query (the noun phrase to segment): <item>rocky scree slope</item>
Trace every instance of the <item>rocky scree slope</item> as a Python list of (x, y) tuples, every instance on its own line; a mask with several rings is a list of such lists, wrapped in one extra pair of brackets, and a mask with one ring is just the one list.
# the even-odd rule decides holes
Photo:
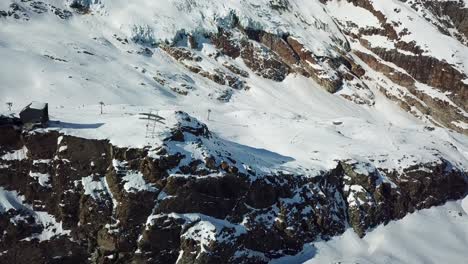
[(306, 243), (342, 234), (350, 225), (361, 237), (369, 228), (404, 217), (408, 212), (441, 204), (450, 199), (458, 199), (465, 196), (468, 188), (468, 175), (442, 158), (437, 162), (409, 167), (402, 172), (382, 170), (373, 164), (346, 160), (338, 161), (336, 168), (316, 176), (290, 174), (286, 171), (274, 169), (276, 164), (288, 161), (284, 157), (223, 140), (208, 130), (207, 126), (183, 112), (175, 112), (177, 122), (160, 146), (138, 149), (117, 147), (104, 140), (93, 140), (64, 135), (57, 132), (22, 132), (14, 127), (1, 127), (0, 172), (1, 203), (0, 226), (4, 231), (0, 240), (0, 261), (7, 263), (260, 263), (266, 263), (275, 258), (298, 253)]

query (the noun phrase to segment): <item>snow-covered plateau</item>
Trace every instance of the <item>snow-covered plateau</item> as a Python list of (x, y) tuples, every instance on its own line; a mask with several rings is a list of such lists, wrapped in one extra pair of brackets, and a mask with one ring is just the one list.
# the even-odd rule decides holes
[[(435, 263), (464, 263), (468, 258), (468, 80), (468, 1), (462, 0), (136, 0), (0, 0), (0, 263)], [(29, 103), (30, 110), (48, 109), (48, 123), (34, 129), (15, 118)], [(159, 121), (147, 120), (148, 114)]]

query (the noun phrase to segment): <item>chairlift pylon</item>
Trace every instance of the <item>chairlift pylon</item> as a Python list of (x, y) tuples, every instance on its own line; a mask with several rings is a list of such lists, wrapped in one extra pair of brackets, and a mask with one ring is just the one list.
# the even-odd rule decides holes
[(156, 114), (154, 114), (151, 112), (149, 113), (138, 113), (142, 116), (138, 118), (142, 120), (147, 120), (146, 129), (146, 133), (145, 138), (156, 138), (156, 126), (158, 123), (162, 124), (166, 124), (161, 120), (165, 120), (166, 119)]

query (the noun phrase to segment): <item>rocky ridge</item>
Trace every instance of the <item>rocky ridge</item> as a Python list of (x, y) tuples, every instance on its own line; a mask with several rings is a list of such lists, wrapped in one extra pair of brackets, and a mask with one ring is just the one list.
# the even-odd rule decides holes
[(362, 237), (369, 228), (400, 218), (412, 211), (441, 204), (448, 200), (465, 197), (468, 187), (467, 174), (442, 158), (438, 162), (407, 167), (402, 173), (381, 169), (370, 163), (361, 163), (351, 160), (339, 160), (335, 169), (321, 172), (317, 175), (295, 175), (281, 169), (277, 165), (287, 161), (286, 157), (272, 155), (268, 160), (255, 149), (238, 145), (222, 139), (208, 130), (207, 126), (183, 112), (176, 112), (177, 122), (160, 145), (141, 149), (119, 148), (104, 140), (93, 140), (64, 135), (54, 131), (22, 132), (14, 127), (1, 127), (1, 134), (0, 185), (6, 196), (0, 199), (9, 201), (6, 208), (1, 208), (0, 224), (4, 232), (0, 241), (0, 261), (8, 263), (182, 263), (264, 263), (282, 256), (298, 253), (304, 244), (319, 239), (327, 239), (343, 233), (349, 225)]

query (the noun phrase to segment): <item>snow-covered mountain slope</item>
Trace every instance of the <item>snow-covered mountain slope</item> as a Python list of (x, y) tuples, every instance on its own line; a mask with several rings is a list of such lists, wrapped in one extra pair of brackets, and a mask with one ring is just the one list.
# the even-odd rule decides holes
[[(392, 162), (406, 157), (407, 164), (429, 161), (434, 154), (442, 156), (461, 166), (466, 166), (466, 138), (441, 128), (429, 132), (426, 124), (404, 113), (386, 99), (378, 89), (387, 82), (375, 72), (358, 80), (344, 81), (335, 96), (320, 89), (320, 85), (336, 85), (329, 78), (336, 78), (343, 65), (334, 70), (328, 61), (317, 61), (312, 68), (322, 67), (327, 68), (315, 73), (306, 68), (296, 71), (308, 71), (306, 75), (316, 74), (314, 78), (305, 78), (300, 74), (286, 74), (293, 71), (279, 59), (276, 64), (266, 60), (259, 68), (253, 63), (249, 52), (235, 59), (221, 52), (214, 40), (204, 34), (215, 34), (227, 19), (237, 19), (242, 27), (264, 30), (269, 33), (288, 33), (316, 56), (333, 58), (346, 51), (348, 41), (336, 26), (331, 15), (338, 16), (350, 5), (342, 1), (326, 5), (313, 1), (280, 1), (255, 4), (247, 1), (223, 3), (216, 1), (195, 2), (177, 0), (162, 4), (150, 1), (135, 1), (131, 4), (117, 1), (83, 1), (79, 3), (90, 3), (90, 9), (84, 14), (74, 11), (67, 20), (53, 14), (58, 8), (66, 10), (69, 3), (61, 1), (40, 4), (31, 1), (19, 2), (14, 14), (2, 19), (1, 56), (5, 66), (1, 72), (2, 86), (0, 99), (4, 102), (12, 102), (18, 111), (29, 101), (36, 100), (49, 102), (53, 119), (74, 123), (103, 123), (102, 127), (95, 129), (68, 129), (72, 134), (88, 137), (110, 138), (113, 143), (137, 146), (144, 144), (144, 122), (138, 122), (135, 113), (150, 110), (183, 110), (206, 120), (208, 108), (212, 110), (210, 128), (224, 136), (240, 143), (266, 149), (290, 156), (305, 166), (333, 167), (334, 160), (351, 157), (364, 160), (381, 155), (389, 157), (387, 165), (391, 168), (401, 166)], [(162, 45), (166, 41), (179, 43), (173, 49), (152, 47), (152, 43)], [(106, 102), (106, 115), (99, 117), (96, 104), (100, 101)], [(241, 42), (245, 34), (234, 29), (233, 42)], [(190, 39), (198, 45), (195, 49), (185, 48)], [(282, 66), (285, 72), (275, 72), (267, 67)], [(254, 46), (266, 47), (252, 40), (246, 40)], [(118, 124), (126, 124), (130, 119), (133, 125), (121, 128)], [(352, 103), (339, 97), (339, 93), (349, 100), (352, 95)], [(285, 80), (280, 82), (268, 79), (277, 77)], [(266, 51), (266, 57), (279, 57)], [(140, 136), (129, 137), (132, 132)], [(8, 9), (8, 4), (4, 3), (3, 9)], [(312, 65), (312, 58), (305, 63)], [(132, 31), (136, 27), (145, 29)]]
[[(10, 241), (31, 240), (46, 232), (49, 225), (59, 227), (57, 233), (50, 233), (45, 245), (52, 246), (62, 239), (81, 242), (67, 244), (77, 257), (92, 255), (92, 261), (105, 263), (111, 257), (121, 260), (206, 263), (221, 256), (234, 261), (268, 261), (298, 252), (305, 243), (342, 234), (349, 225), (360, 235), (380, 224), (401, 218), (407, 213), (464, 197), (467, 191), (468, 149), (467, 79), (468, 61), (468, 9), (465, 1), (281, 0), (192, 1), (188, 0), (149, 1), (95, 0), (0, 1), (0, 102), (3, 114), (17, 113), (32, 100), (48, 102), (51, 121), (48, 128), (19, 136), (7, 128), (0, 143), (0, 211), (6, 222), (27, 216), (33, 229), (9, 237)], [(210, 130), (210, 137), (187, 135), (180, 141), (168, 139), (177, 127), (205, 127)], [(140, 119), (140, 112), (155, 112), (165, 118), (165, 124), (156, 125), (154, 137), (148, 139), (147, 122)], [(176, 244), (150, 246), (152, 239), (170, 222)], [(253, 238), (265, 233), (273, 238), (263, 245), (256, 244)], [(126, 234), (129, 242), (125, 243), (110, 235), (113, 229)], [(142, 199), (148, 204), (138, 213), (133, 199)], [(191, 196), (202, 199), (202, 205), (190, 203)], [(206, 184), (217, 190), (213, 193), (202, 188)], [(105, 102), (104, 113), (100, 114), (99, 102)], [(163, 247), (167, 252), (157, 256), (158, 247)], [(220, 207), (219, 212), (211, 210), (210, 203)], [(13, 102), (13, 110), (7, 110), (6, 102)], [(220, 232), (226, 228), (234, 230), (234, 234)], [(221, 237), (233, 240), (229, 247)], [(12, 181), (13, 175), (21, 179), (20, 184)], [(307, 220), (299, 225), (300, 213)], [(255, 196), (269, 189), (263, 198)], [(34, 257), (45, 256), (39, 249)], [(88, 208), (97, 207), (99, 215)], [(80, 226), (89, 220), (90, 227)]]
[[(2, 58), (10, 67), (1, 73), (5, 88), (4, 101), (16, 99), (26, 93), (35, 98), (52, 94), (63, 103), (73, 95), (74, 100), (66, 104), (91, 103), (86, 95), (90, 88), (96, 96), (111, 103), (148, 104), (167, 90), (155, 88), (160, 86), (153, 78), (160, 80), (170, 79), (172, 90), (186, 94), (191, 84), (166, 62), (168, 49), (153, 49), (165, 43), (180, 47), (196, 45), (194, 54), (211, 55), (211, 59), (187, 62), (187, 58), (177, 57), (193, 70), (204, 68), (203, 75), (211, 79), (232, 74), (225, 65), (238, 66), (240, 62), (232, 61), (240, 56), (245, 65), (265, 77), (281, 81), (286, 75), (294, 72), (311, 77), (326, 89), (358, 103), (373, 104), (375, 88), (399, 103), (406, 110), (427, 121), (463, 132), (467, 127), (466, 68), (466, 9), (463, 1), (393, 1), (381, 2), (368, 0), (354, 1), (233, 1), (228, 2), (172, 0), (164, 3), (149, 1), (56, 1), (26, 1), (10, 6), (10, 1), (2, 2), (2, 53)], [(210, 88), (208, 93), (226, 99), (232, 90)], [(261, 67), (252, 57), (271, 57)], [(230, 86), (240, 88), (236, 83), (245, 81), (241, 74), (240, 80), (233, 77)], [(268, 55), (268, 51), (258, 50), (262, 45), (280, 56)], [(147, 85), (136, 94), (134, 88), (143, 84)], [(16, 71), (17, 66), (23, 70), (22, 75)]]

